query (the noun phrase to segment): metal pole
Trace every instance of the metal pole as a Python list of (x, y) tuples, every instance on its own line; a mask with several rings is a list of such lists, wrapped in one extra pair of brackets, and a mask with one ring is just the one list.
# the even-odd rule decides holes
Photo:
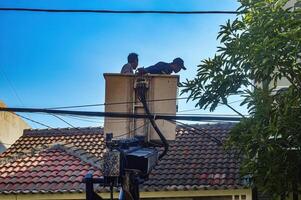
[(86, 200), (94, 200), (93, 196), (94, 196), (93, 180), (93, 175), (90, 173), (89, 173), (85, 176), (86, 188)]
[(110, 185), (110, 199), (113, 200), (113, 182), (111, 182)]

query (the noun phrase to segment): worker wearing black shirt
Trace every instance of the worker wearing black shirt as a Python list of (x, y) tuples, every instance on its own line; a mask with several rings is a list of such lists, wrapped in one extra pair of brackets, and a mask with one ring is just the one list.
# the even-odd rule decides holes
[(184, 65), (184, 61), (180, 58), (175, 58), (172, 63), (160, 62), (157, 63), (157, 64), (150, 66), (146, 68), (138, 68), (138, 73), (143, 74), (148, 74), (146, 73), (155, 74), (170, 74), (174, 72), (177, 73), (182, 69), (186, 70), (186, 68)]

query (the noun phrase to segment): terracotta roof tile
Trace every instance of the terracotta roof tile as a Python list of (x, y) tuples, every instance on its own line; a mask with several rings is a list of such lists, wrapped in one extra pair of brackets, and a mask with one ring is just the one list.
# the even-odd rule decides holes
[[(102, 128), (82, 128), (78, 129), (55, 129), (33, 130), (26, 130), (21, 138), (5, 152), (0, 155), (0, 193), (36, 193), (59, 192), (83, 192), (85, 187), (81, 182), (83, 178), (89, 171), (93, 171), (95, 176), (101, 176), (101, 162), (102, 154), (105, 148)], [(148, 181), (142, 186), (142, 190), (147, 191), (194, 190), (204, 189), (237, 188), (243, 187), (239, 175), (239, 160), (230, 153), (223, 151), (223, 147), (219, 146), (204, 135), (195, 132), (191, 129), (177, 128), (176, 140), (170, 143), (170, 150), (168, 153), (153, 170)], [(194, 125), (199, 129), (220, 139), (224, 140), (233, 124), (216, 124), (212, 125)], [(102, 186), (97, 188), (97, 190), (103, 190)]]

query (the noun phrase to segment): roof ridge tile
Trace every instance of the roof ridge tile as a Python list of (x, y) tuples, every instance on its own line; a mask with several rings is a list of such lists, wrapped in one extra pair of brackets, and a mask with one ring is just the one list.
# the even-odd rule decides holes
[(98, 134), (103, 134), (103, 127), (76, 127), (74, 128), (63, 128), (45, 129), (25, 129), (23, 132), (23, 136), (59, 136), (57, 135), (64, 136), (76, 135), (91, 134), (89, 135)]
[(102, 164), (103, 160), (77, 147), (73, 146), (71, 145), (73, 144), (66, 144), (68, 145), (62, 144), (57, 144), (53, 146), (52, 149), (57, 149), (65, 151), (68, 154), (74, 156), (78, 158), (82, 161), (89, 164), (98, 169), (101, 169)]

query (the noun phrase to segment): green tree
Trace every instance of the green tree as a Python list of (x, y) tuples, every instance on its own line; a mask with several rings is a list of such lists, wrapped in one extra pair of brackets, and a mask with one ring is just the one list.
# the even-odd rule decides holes
[[(301, 14), (300, 9), (291, 10), (283, 9), (288, 0), (239, 0), (241, 6), (238, 10), (239, 14), (236, 19), (221, 26), (217, 39), (220, 39), (221, 45), (214, 57), (203, 60), (199, 66), (196, 77), (191, 80), (187, 80), (180, 84), (183, 88), (182, 93), (189, 93), (189, 100), (197, 101), (196, 106), (202, 109), (208, 108), (213, 112), (219, 103), (227, 106), (237, 113), (242, 116), (242, 120), (232, 129), (228, 143), (228, 147), (235, 148), (243, 155), (243, 162), (241, 168), (242, 175), (251, 175), (253, 182), (257, 187), (276, 195), (286, 195), (291, 192), (296, 193), (301, 181), (301, 63)], [(243, 99), (242, 105), (247, 104), (249, 116), (245, 117), (228, 103), (228, 98), (233, 95), (240, 95)], [(275, 92), (278, 80), (285, 78), (291, 83), (288, 89), (281, 91)]]

